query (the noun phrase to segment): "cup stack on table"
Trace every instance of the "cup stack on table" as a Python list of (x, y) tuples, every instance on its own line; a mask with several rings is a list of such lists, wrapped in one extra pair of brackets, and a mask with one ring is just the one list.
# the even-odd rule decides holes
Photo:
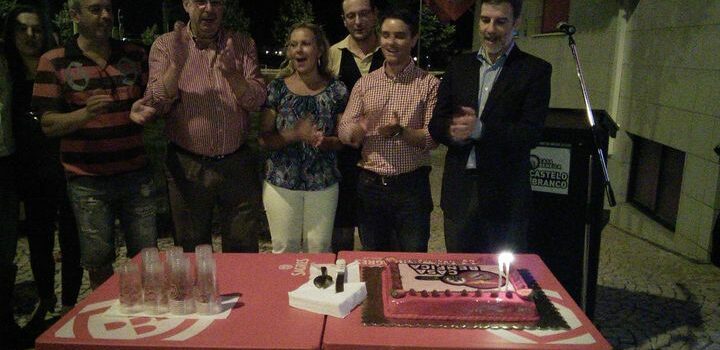
[(194, 313), (202, 315), (212, 315), (221, 312), (221, 303), (218, 286), (216, 262), (212, 254), (212, 247), (208, 245), (198, 245), (195, 251), (195, 263), (194, 270), (190, 259), (183, 252), (181, 247), (173, 247), (168, 250), (163, 262), (157, 248), (144, 248), (141, 253), (141, 268), (132, 260), (116, 268), (116, 272), (119, 276), (119, 290), (120, 312), (127, 314), (134, 314), (142, 312), (153, 315), (159, 315), (167, 313), (175, 315), (186, 315)]

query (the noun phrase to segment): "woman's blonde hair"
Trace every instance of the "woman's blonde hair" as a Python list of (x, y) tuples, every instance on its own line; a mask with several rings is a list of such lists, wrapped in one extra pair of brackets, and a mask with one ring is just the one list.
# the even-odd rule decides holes
[(299, 22), (292, 26), (291, 30), (289, 31), (285, 46), (285, 59), (281, 65), (278, 77), (283, 78), (287, 77), (293, 74), (295, 71), (289, 56), (289, 47), (290, 37), (295, 30), (300, 29), (306, 29), (312, 32), (320, 55), (318, 65), (318, 71), (320, 75), (327, 79), (333, 78), (333, 74), (330, 69), (329, 64), (329, 43), (321, 26), (308, 22)]

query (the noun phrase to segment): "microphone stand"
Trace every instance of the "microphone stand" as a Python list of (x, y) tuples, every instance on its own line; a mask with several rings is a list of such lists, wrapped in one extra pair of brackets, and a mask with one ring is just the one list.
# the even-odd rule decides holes
[[(583, 72), (579, 58), (575, 41), (573, 37), (574, 32), (574, 27), (562, 31), (568, 36), (570, 48), (575, 61), (576, 70), (583, 96), (587, 117), (591, 130), (595, 147), (597, 151), (597, 158), (602, 170), (604, 179), (604, 187), (607, 194), (608, 203), (610, 207), (614, 207), (616, 204), (614, 193), (609, 178), (605, 154), (603, 152), (600, 142), (600, 128), (596, 123), (595, 118), (590, 103), (589, 95)], [(591, 201), (592, 175), (592, 155), (589, 166), (588, 195), (586, 205), (587, 207), (584, 238), (583, 264), (581, 294), (581, 306), (584, 311), (587, 311), (587, 302), (588, 282), (591, 228), (592, 221), (590, 217)]]
[(568, 36), (569, 44), (576, 66), (576, 70), (583, 96), (588, 121), (592, 132), (594, 144), (597, 150), (599, 163), (602, 169), (604, 178), (604, 185), (607, 195), (609, 207), (614, 207), (616, 203), (614, 192), (611, 185), (607, 168), (606, 158), (602, 150), (599, 140), (599, 135), (600, 131), (598, 126), (595, 121), (594, 115), (591, 106), (588, 91), (578, 54), (573, 34), (569, 32), (565, 32)]

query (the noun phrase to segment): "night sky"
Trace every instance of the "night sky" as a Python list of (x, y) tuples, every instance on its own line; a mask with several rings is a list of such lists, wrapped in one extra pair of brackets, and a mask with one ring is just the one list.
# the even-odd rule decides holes
[[(120, 9), (123, 15), (123, 23), (126, 37), (133, 38), (139, 38), (143, 30), (157, 23), (161, 33), (165, 30), (162, 27), (162, 6), (163, 0), (113, 0), (113, 5), (116, 11)], [(259, 50), (272, 49), (275, 44), (271, 30), (275, 16), (273, 9), (277, 9), (284, 0), (238, 0), (250, 19), (250, 32), (257, 44)], [(317, 23), (322, 24), (331, 44), (340, 40), (347, 34), (340, 18), (342, 0), (308, 0), (312, 4)], [(454, 44), (455, 49), (463, 50), (471, 48), (473, 25), (473, 16), (472, 10), (465, 13), (456, 23), (458, 34)], [(170, 10), (170, 23), (177, 19), (187, 21), (187, 16), (182, 8), (182, 0), (165, 0)], [(57, 12), (62, 4), (62, 0), (26, 0), (40, 3), (49, 14)], [(381, 9), (385, 6), (383, 0), (379, 0), (378, 4)]]

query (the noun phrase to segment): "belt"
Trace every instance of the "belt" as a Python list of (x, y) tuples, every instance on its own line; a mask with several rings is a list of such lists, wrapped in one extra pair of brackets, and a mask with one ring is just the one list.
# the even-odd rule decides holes
[(431, 167), (427, 166), (423, 166), (413, 171), (396, 175), (383, 175), (361, 168), (361, 175), (369, 179), (375, 183), (384, 186), (400, 183), (415, 179), (421, 176), (426, 176), (429, 174)]
[(234, 151), (233, 152), (221, 155), (211, 156), (204, 155), (198, 154), (183, 148), (172, 142), (168, 143), (168, 148), (176, 152), (177, 153), (192, 157), (202, 161), (208, 161), (213, 162), (222, 160), (228, 157), (238, 153), (242, 151), (247, 145), (243, 144)]

